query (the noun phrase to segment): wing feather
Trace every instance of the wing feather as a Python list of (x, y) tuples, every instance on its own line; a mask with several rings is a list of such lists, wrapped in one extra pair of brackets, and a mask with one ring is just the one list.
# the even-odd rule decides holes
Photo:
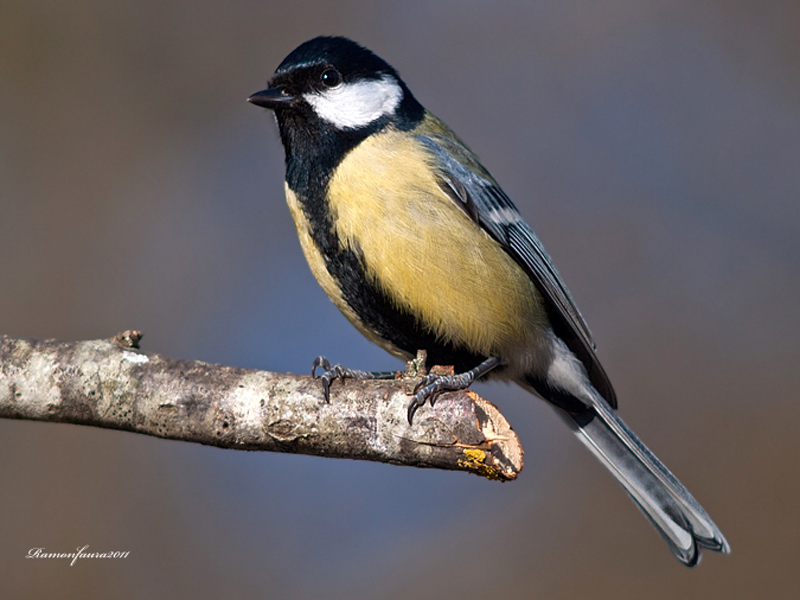
[(440, 175), (440, 184), (443, 190), (481, 227), (506, 250), (509, 254), (530, 276), (548, 303), (550, 316), (556, 331), (583, 362), (593, 384), (612, 406), (616, 407), (616, 398), (610, 382), (595, 353), (595, 343), (588, 327), (571, 295), (542, 244), (513, 203), (467, 148), (449, 138), (434, 134), (417, 137), (431, 152)]

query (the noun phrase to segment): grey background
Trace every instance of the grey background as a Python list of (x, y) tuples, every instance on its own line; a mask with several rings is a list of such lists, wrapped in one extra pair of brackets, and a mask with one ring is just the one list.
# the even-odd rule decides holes
[[(0, 421), (0, 594), (3, 598), (312, 597), (576, 598), (789, 597), (796, 588), (800, 521), (798, 510), (797, 394), (800, 190), (800, 12), (796, 3), (700, 2), (307, 2), (7, 1), (0, 4), (0, 332), (14, 336), (71, 339), (106, 338), (127, 327), (144, 330), (143, 348), (170, 356), (305, 373), (318, 353), (362, 369), (396, 368), (397, 362), (359, 337), (317, 288), (302, 258), (282, 193), (282, 152), (270, 114), (245, 103), (292, 48), (318, 34), (345, 34), (375, 50), (398, 69), (422, 103), (452, 126), (478, 153), (545, 242), (587, 318), (620, 399), (620, 413), (706, 507), (733, 545), (731, 556), (707, 555), (699, 568), (687, 571), (676, 562), (622, 491), (541, 402), (512, 387), (490, 384), (479, 389), (511, 419), (527, 451), (521, 480), (505, 486), (462, 475), (285, 455), (236, 453), (118, 432), (44, 423)], [(130, 550), (130, 558), (118, 562), (25, 560), (29, 547), (66, 552), (87, 544), (91, 550)]]

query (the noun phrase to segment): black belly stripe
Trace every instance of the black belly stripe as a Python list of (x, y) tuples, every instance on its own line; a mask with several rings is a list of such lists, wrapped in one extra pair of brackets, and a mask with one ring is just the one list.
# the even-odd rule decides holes
[(343, 298), (358, 317), (365, 328), (374, 332), (383, 339), (412, 356), (420, 349), (428, 351), (428, 365), (452, 365), (459, 373), (473, 368), (488, 357), (470, 351), (462, 346), (457, 346), (439, 338), (415, 316), (400, 308), (367, 276), (361, 253), (358, 248), (342, 248), (328, 211), (321, 198), (296, 195), (311, 229), (310, 233), (316, 247), (320, 250), (327, 270), (339, 287)]
[[(417, 318), (396, 306), (387, 295), (366, 276), (364, 263), (359, 249), (343, 249), (332, 222), (326, 198), (330, 175), (346, 155), (366, 137), (387, 125), (387, 119), (381, 119), (368, 128), (351, 132), (334, 131), (322, 121), (313, 120), (315, 127), (311, 129), (287, 126), (281, 121), (292, 116), (278, 114), (286, 154), (286, 182), (295, 195), (309, 224), (313, 240), (323, 257), (327, 270), (340, 288), (343, 297), (365, 327), (413, 357), (420, 348), (428, 352), (428, 364), (452, 365), (458, 373), (471, 369), (487, 358), (438, 338)], [(393, 124), (404, 131), (413, 128), (424, 116), (420, 106), (418, 114), (412, 111), (414, 119)], [(494, 369), (494, 375), (502, 369)]]
[(428, 351), (428, 365), (452, 365), (457, 372), (462, 372), (473, 368), (487, 357), (479, 355), (466, 349), (441, 340), (413, 315), (395, 306), (391, 299), (365, 275), (364, 264), (356, 250), (339, 250), (338, 252), (323, 255), (329, 272), (339, 285), (344, 299), (361, 320), (364, 326), (412, 356), (420, 349)]

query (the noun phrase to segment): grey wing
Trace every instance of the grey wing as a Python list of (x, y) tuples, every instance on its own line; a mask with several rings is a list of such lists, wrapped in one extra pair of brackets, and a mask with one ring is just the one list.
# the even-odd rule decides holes
[[(531, 228), (522, 218), (514, 204), (487, 173), (485, 177), (468, 168), (453, 156), (446, 148), (454, 144), (453, 140), (445, 140), (435, 135), (425, 136), (421, 135), (417, 137), (434, 155), (440, 173), (442, 188), (462, 209), (508, 252), (511, 257), (528, 273), (550, 306), (549, 314), (556, 332), (582, 361), (594, 386), (612, 407), (617, 408), (616, 397), (609, 380), (594, 351), (595, 345), (591, 334), (571, 295), (543, 246)], [(477, 161), (465, 147), (459, 146), (455, 150), (476, 165)]]

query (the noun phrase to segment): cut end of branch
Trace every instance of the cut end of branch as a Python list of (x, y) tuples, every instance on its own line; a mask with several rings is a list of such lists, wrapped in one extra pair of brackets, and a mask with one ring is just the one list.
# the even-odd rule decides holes
[(488, 446), (488, 451), (476, 448), (465, 448), (462, 466), (476, 474), (493, 480), (510, 481), (516, 479), (523, 467), (523, 457), (524, 453), (518, 437), (506, 419), (494, 405), (479, 396), (475, 392), (468, 391), (467, 393), (475, 404), (475, 411), (478, 422), (478, 427), (485, 438)]

